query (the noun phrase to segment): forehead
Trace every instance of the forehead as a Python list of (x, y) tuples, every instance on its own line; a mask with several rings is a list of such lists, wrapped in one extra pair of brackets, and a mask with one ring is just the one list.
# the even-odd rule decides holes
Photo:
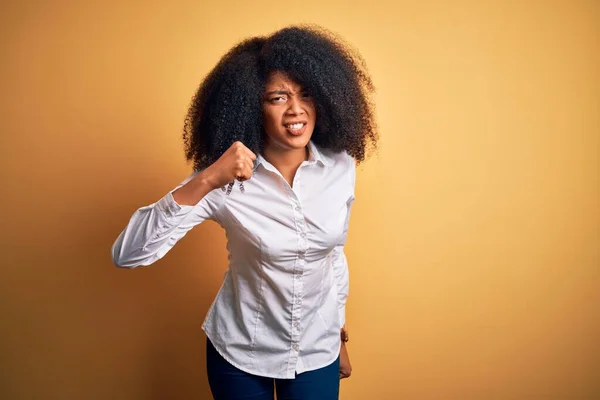
[(269, 77), (266, 83), (266, 87), (269, 89), (289, 89), (294, 91), (298, 91), (302, 89), (302, 86), (296, 82), (292, 80), (289, 76), (284, 73), (280, 71), (275, 71), (269, 75)]

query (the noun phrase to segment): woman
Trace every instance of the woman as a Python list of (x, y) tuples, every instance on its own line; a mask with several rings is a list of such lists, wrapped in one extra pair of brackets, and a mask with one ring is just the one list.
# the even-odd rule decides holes
[(131, 268), (152, 263), (163, 257), (190, 229), (207, 219), (215, 220), (227, 231), (230, 264), (221, 288), (206, 317), (203, 328), (207, 335), (207, 371), (212, 394), (216, 400), (273, 399), (275, 389), (278, 399), (331, 400), (339, 398), (339, 379), (350, 376), (351, 368), (346, 348), (345, 305), (348, 292), (348, 269), (343, 249), (346, 238), (351, 204), (354, 199), (355, 163), (364, 160), (368, 146), (376, 144), (376, 129), (369, 99), (373, 86), (361, 60), (337, 38), (320, 28), (295, 26), (283, 29), (269, 36), (247, 39), (228, 52), (202, 83), (193, 100), (185, 123), (184, 134), (187, 159), (194, 162), (194, 172), (156, 203), (137, 210), (113, 246), (112, 254), (115, 265)]

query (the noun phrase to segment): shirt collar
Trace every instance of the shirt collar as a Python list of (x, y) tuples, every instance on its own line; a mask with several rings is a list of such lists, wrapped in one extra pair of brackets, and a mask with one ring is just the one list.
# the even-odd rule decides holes
[(309, 157), (308, 161), (311, 162), (315, 162), (320, 163), (327, 167), (331, 166), (331, 162), (318, 148), (312, 141), (309, 141), (308, 146), (307, 146), (309, 150)]
[[(307, 146), (309, 152), (307, 161), (308, 165), (313, 165), (319, 163), (327, 167), (331, 166), (331, 162), (318, 148), (312, 141), (309, 141)], [(256, 161), (256, 169), (260, 164), (267, 165), (271, 165), (263, 158), (262, 154), (259, 154)]]

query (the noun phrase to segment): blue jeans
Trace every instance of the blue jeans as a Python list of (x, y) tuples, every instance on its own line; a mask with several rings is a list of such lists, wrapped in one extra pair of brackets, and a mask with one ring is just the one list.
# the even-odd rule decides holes
[(339, 400), (339, 358), (331, 364), (319, 369), (298, 374), (294, 379), (276, 379), (258, 376), (247, 373), (238, 369), (225, 360), (216, 350), (208, 338), (207, 341), (207, 368), (209, 384), (215, 400), (273, 400), (275, 389), (277, 393), (277, 400)]

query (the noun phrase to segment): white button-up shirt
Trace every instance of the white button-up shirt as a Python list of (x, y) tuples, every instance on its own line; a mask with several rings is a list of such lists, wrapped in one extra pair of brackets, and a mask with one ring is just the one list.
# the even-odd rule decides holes
[(300, 165), (291, 187), (276, 168), (259, 155), (253, 177), (244, 183), (243, 193), (237, 183), (229, 194), (221, 189), (212, 190), (194, 206), (179, 205), (173, 200), (172, 192), (193, 178), (198, 172), (193, 173), (158, 202), (138, 209), (112, 247), (112, 258), (116, 265), (131, 268), (150, 264), (160, 259), (194, 226), (208, 219), (214, 220), (226, 230), (229, 266), (222, 285), (204, 321), (203, 329), (219, 353), (235, 367), (252, 374), (275, 378), (294, 378), (296, 374), (330, 365), (338, 357), (340, 349), (340, 330), (345, 322), (345, 305), (348, 292), (348, 270), (343, 248), (346, 239), (351, 205), (354, 199), (355, 161), (346, 152), (333, 153), (319, 149), (309, 141), (309, 159)]

